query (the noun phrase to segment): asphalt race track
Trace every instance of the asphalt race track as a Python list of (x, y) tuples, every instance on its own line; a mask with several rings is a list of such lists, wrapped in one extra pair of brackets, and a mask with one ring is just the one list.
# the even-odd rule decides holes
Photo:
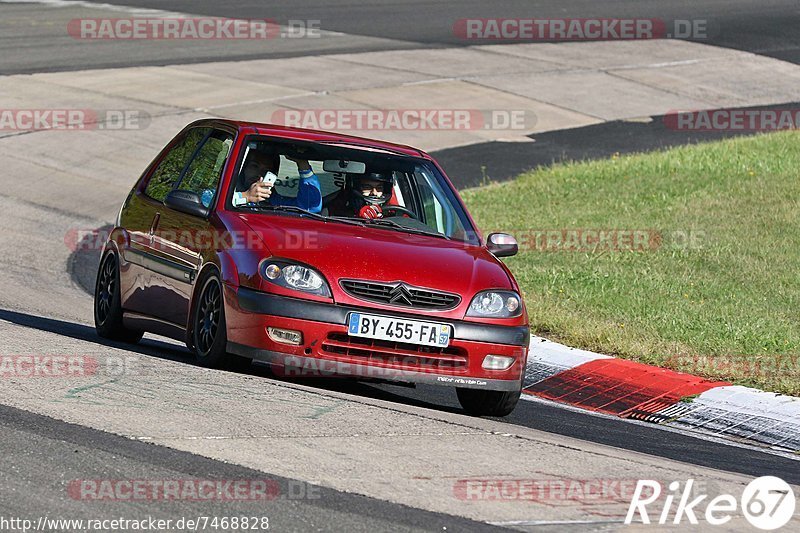
[[(9, 38), (3, 39), (2, 48), (12, 49), (22, 42), (32, 42), (24, 62), (15, 65), (8, 56), (0, 60), (0, 74), (28, 71), (34, 64), (37, 71), (141, 65), (170, 64), (189, 55), (193, 61), (207, 61), (220, 55), (232, 60), (353, 51), (381, 50), (412, 47), (459, 46), (475, 44), (455, 37), (452, 30), (454, 22), (461, 18), (502, 17), (579, 17), (658, 18), (667, 21), (701, 19), (708, 20), (710, 29), (705, 43), (744, 50), (796, 63), (800, 61), (800, 11), (795, 0), (701, 0), (690, 2), (679, 0), (639, 0), (635, 2), (608, 0), (539, 1), (533, 5), (527, 0), (511, 0), (496, 4), (475, 0), (416, 1), (412, 2), (378, 0), (367, 3), (332, 1), (263, 2), (256, 0), (235, 0), (224, 2), (209, 0), (113, 0), (106, 2), (90, 0), (89, 3), (118, 5), (233, 18), (272, 18), (283, 24), (289, 20), (320, 20), (322, 30), (341, 32), (349, 36), (345, 44), (332, 46), (322, 42), (303, 49), (296, 41), (289, 43), (271, 43), (267, 50), (234, 51), (197, 49), (187, 50), (179, 46), (156, 49), (140, 46), (133, 55), (127, 46), (106, 45), (97, 50), (79, 46), (67, 39), (57, 39), (55, 28), (41, 27), (22, 33), (13, 29), (13, 19), (6, 18)], [(47, 45), (55, 40), (61, 45), (57, 51)]]
[[(115, 502), (102, 505), (101, 509), (91, 508), (92, 503), (66, 499), (59, 479), (54, 479), (53, 472), (69, 479), (88, 475), (99, 478), (107, 477), (110, 472), (121, 478), (132, 479), (152, 478), (159, 479), (191, 476), (214, 480), (264, 478), (263, 473), (163, 447), (158, 447), (0, 405), (0, 427), (4, 435), (0, 444), (3, 494), (0, 512), (5, 516), (38, 516), (103, 519), (126, 516), (165, 518), (177, 516), (268, 516), (270, 528), (282, 531), (330, 530), (369, 531), (397, 529), (412, 531), (440, 530), (449, 527), (462, 531), (487, 531), (486, 524), (420, 510), (320, 487), (306, 487), (294, 480), (270, 476), (286, 497), (263, 502), (181, 502), (157, 501), (144, 506), (139, 502)], [(312, 497), (300, 498), (301, 493)]]
[[(652, 18), (666, 21), (697, 20), (708, 21), (708, 36), (695, 42), (740, 50), (800, 64), (800, 11), (795, 0), (747, 1), (706, 0), (695, 2), (644, 0), (635, 2), (586, 0), (569, 2), (568, 6), (557, 0), (538, 2), (533, 10), (526, 0), (505, 1), (500, 8), (475, 0), (467, 2), (374, 2), (354, 8), (349, 2), (311, 2), (271, 3), (237, 0), (223, 3), (204, 0), (113, 0), (109, 2), (89, 0), (81, 5), (100, 4), (234, 18), (271, 18), (283, 24), (290, 20), (316, 20), (323, 31), (334, 32), (335, 38), (309, 39), (274, 39), (266, 46), (227, 42), (204, 42), (166, 46), (145, 42), (121, 42), (85, 43), (68, 37), (60, 30), (76, 13), (66, 8), (49, 23), (28, 19), (24, 5), (11, 3), (3, 9), (9, 12), (0, 22), (0, 31), (5, 37), (0, 43), (0, 74), (10, 74), (216, 61), (230, 61), (375, 51), (468, 46), (484, 42), (460, 39), (452, 34), (455, 21), (469, 17), (587, 17)], [(722, 135), (711, 132), (697, 132), (691, 135), (668, 131), (656, 119), (650, 124), (617, 122), (534, 135), (535, 145), (519, 146), (507, 143), (487, 142), (433, 152), (461, 187), (476, 185), (486, 173), (492, 180), (503, 181), (525, 170), (563, 160), (601, 158), (610, 154), (663, 148), (684, 143), (712, 140)], [(783, 102), (785, 108), (792, 108), (795, 102)]]
[[(498, 502), (468, 502), (454, 495), (457, 480), (476, 478), (616, 478), (697, 479), (737, 490), (753, 477), (773, 475), (800, 486), (800, 460), (785, 454), (534, 401), (523, 401), (507, 419), (474, 419), (461, 414), (453, 390), (428, 386), (415, 388), (341, 381), (282, 381), (257, 365), (235, 371), (211, 371), (194, 366), (184, 346), (149, 335), (136, 347), (99, 340), (92, 325), (92, 291), (98, 258), (95, 252), (74, 252), (64, 247), (64, 232), (75, 227), (95, 229), (111, 221), (142, 166), (133, 167), (120, 143), (103, 155), (90, 134), (55, 136), (44, 133), (0, 135), (0, 157), (7, 160), (0, 196), (0, 354), (82, 354), (107, 364), (125, 360), (133, 374), (99, 376), (93, 381), (0, 380), (0, 516), (76, 518), (230, 516), (267, 516), (274, 531), (488, 531), (499, 525), (537, 531), (615, 530), (628, 505), (617, 501), (612, 510)], [(285, 40), (266, 51), (243, 46), (140, 46), (133, 51), (116, 43), (91, 47), (60, 35), (57, 24), (16, 27), (22, 4), (0, 3), (0, 71), (1, 75), (383, 50), (463, 46), (450, 31), (455, 20), (466, 17), (499, 16), (709, 18), (719, 30), (708, 42), (800, 64), (800, 9), (795, 1), (569, 1), (546, 0), (533, 8), (524, 0), (505, 1), (501, 8), (479, 0), (432, 2), (294, 2), (268, 8), (259, 0), (223, 2), (113, 0), (107, 3), (203, 15), (322, 20), (322, 29), (345, 35), (297, 44)], [(710, 139), (712, 135), (684, 138), (653, 124), (609, 123), (537, 135), (533, 151), (522, 152), (512, 143), (474, 145), (439, 152), (444, 166), (466, 176), (490, 154), (506, 162), (496, 172), (503, 177), (562, 158), (604, 157), (626, 146), (632, 151)], [(269, 501), (85, 501), (64, 489), (79, 479), (185, 479), (272, 480), (281, 496)], [(60, 174), (61, 157), (66, 165), (90, 168), (93, 178), (75, 181)], [(138, 150), (155, 155), (161, 143), (142, 134), (132, 138)], [(190, 119), (171, 116), (175, 131)], [(67, 11), (52, 15), (60, 23), (74, 15)], [(0, 81), (0, 99), (14, 99)]]

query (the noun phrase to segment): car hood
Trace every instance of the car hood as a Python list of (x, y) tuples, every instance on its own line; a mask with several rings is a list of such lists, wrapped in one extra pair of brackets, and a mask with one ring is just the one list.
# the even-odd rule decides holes
[(411, 285), (460, 294), (467, 304), (476, 292), (490, 288), (512, 289), (511, 280), (498, 260), (482, 247), (436, 237), (406, 233), (401, 231), (376, 227), (365, 227), (334, 222), (326, 222), (294, 216), (242, 214), (242, 219), (264, 242), (273, 256), (286, 258), (302, 262), (319, 270), (329, 280), (336, 298), (339, 279), (359, 279), (387, 282), (402, 281)]

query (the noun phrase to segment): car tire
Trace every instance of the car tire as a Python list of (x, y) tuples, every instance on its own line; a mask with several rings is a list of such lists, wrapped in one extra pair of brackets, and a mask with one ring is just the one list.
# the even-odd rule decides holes
[(457, 397), (463, 409), (469, 414), (473, 416), (485, 416), (502, 417), (511, 413), (517, 405), (521, 395), (521, 390), (511, 391), (490, 391), (477, 389), (461, 388), (456, 388)]
[(143, 336), (144, 331), (125, 328), (123, 321), (123, 311), (121, 305), (121, 299), (119, 266), (116, 253), (108, 252), (101, 262), (96, 281), (94, 301), (94, 315), (96, 331), (101, 338), (133, 344), (138, 342)]
[(193, 307), (191, 341), (197, 364), (201, 366), (212, 368), (228, 368), (234, 361), (233, 356), (227, 353), (227, 334), (222, 286), (219, 276), (212, 271), (200, 278), (199, 285), (200, 289), (197, 295), (197, 299)]

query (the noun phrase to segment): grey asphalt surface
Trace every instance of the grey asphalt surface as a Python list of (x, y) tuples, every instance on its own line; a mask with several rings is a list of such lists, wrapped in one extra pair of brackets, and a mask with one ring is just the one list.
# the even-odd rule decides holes
[[(766, 453), (750, 447), (741, 447), (660, 428), (651, 424), (633, 422), (611, 417), (593, 415), (582, 411), (565, 409), (555, 404), (522, 400), (512, 414), (501, 421), (547, 432), (702, 466), (753, 476), (776, 475), (791, 483), (800, 484), (800, 461), (785, 456)], [(453, 390), (443, 387), (421, 385), (415, 388), (384, 384), (355, 382), (348, 380), (302, 380), (298, 382), (325, 390), (331, 390), (447, 412), (461, 413)], [(60, 320), (43, 318), (24, 313), (0, 310), (0, 320), (74, 339), (115, 347), (123, 346), (99, 338), (91, 327)], [(126, 349), (153, 357), (192, 364), (189, 351), (152, 339), (145, 339), (141, 344)], [(255, 365), (238, 372), (269, 379), (274, 378), (268, 369)]]
[[(674, 432), (645, 423), (638, 423), (610, 417), (595, 416), (586, 412), (565, 409), (552, 403), (521, 400), (514, 412), (502, 421), (566, 436), (589, 440), (593, 442), (707, 467), (739, 473), (755, 477), (770, 475), (781, 477), (792, 483), (800, 483), (800, 463), (796, 460), (781, 456), (771, 455), (749, 448), (742, 448), (710, 441), (682, 433)], [(359, 384), (359, 394), (414, 405), (456, 411), (460, 409), (451, 391), (440, 387), (420, 386), (415, 389), (386, 385)]]
[[(657, 1), (577, 0), (567, 3), (552, 0), (538, 1), (534, 7), (524, 0), (512, 0), (491, 4), (478, 1), (410, 2), (385, 1), (356, 3), (339, 1), (262, 2), (251, 0), (238, 0), (222, 3), (205, 0), (113, 0), (109, 2), (90, 1), (71, 7), (49, 8), (36, 3), (0, 3), (0, 74), (7, 74), (253, 59), (397, 49), (463, 46), (481, 43), (456, 38), (453, 34), (453, 22), (466, 17), (614, 17), (625, 18), (646, 17), (670, 20), (709, 20), (709, 38), (697, 42), (749, 51), (796, 63), (800, 62), (800, 6), (796, 0), (704, 0), (689, 3), (678, 0)], [(497, 182), (509, 179), (528, 169), (564, 161), (606, 157), (616, 152), (627, 153), (664, 148), (681, 144), (711, 141), (728, 135), (711, 132), (686, 133), (667, 130), (659, 116), (649, 123), (616, 122), (533, 135), (534, 143), (487, 142), (433, 152), (459, 188), (477, 185), (486, 177)], [(318, 20), (322, 30), (343, 32), (332, 37), (272, 39), (266, 42), (242, 41), (80, 41), (67, 35), (68, 21), (81, 17), (133, 17), (132, 12), (90, 8), (85, 6), (106, 4), (236, 18), (270, 18), (286, 24), (289, 20)], [(308, 73), (318, 79), (324, 89), (324, 73)], [(796, 103), (787, 102), (783, 108), (796, 107)]]
[(190, 10), (194, 13), (245, 18), (271, 17), (279, 20), (315, 18), (323, 21), (322, 28), (351, 34), (411, 41), (427, 45), (455, 45), (476, 44), (455, 37), (452, 32), (454, 21), (464, 18), (526, 17), (545, 18), (657, 18), (665, 21), (705, 19), (709, 21), (709, 37), (701, 42), (753, 52), (795, 62), (800, 61), (800, 36), (797, 31), (800, 20), (800, 8), (795, 0), (698, 0), (690, 2), (679, 0), (638, 0), (634, 2), (622, 0), (540, 0), (534, 3), (526, 0), (506, 0), (499, 2), (487, 2), (479, 0), (412, 1), (382, 0), (354, 4), (346, 0), (335, 1), (303, 0), (296, 2), (260, 2), (256, 0), (237, 0), (223, 4), (208, 0), (137, 0), (133, 2), (113, 0), (109, 3), (175, 10)]
[(13, 4), (4, 7), (3, 34), (0, 50), (13, 50), (25, 45), (25, 61), (19, 61), (7, 53), (0, 55), (0, 74), (13, 73), (207, 61), (220, 58), (228, 60), (285, 57), (310, 54), (370, 51), (414, 47), (482, 45), (479, 41), (464, 41), (453, 34), (453, 23), (462, 18), (565, 18), (657, 18), (665, 21), (702, 19), (708, 21), (709, 35), (698, 42), (749, 51), (796, 63), (800, 61), (800, 8), (795, 0), (701, 0), (690, 2), (679, 0), (639, 0), (635, 2), (620, 0), (542, 0), (534, 4), (526, 0), (508, 0), (490, 3), (479, 0), (412, 1), (380, 0), (368, 2), (304, 0), (293, 2), (265, 2), (258, 0), (235, 0), (224, 2), (209, 0), (102, 0), (93, 2), (233, 18), (270, 18), (282, 23), (292, 20), (319, 20), (321, 29), (346, 33), (350, 37), (335, 39), (273, 39), (266, 43), (192, 43), (188, 46), (172, 42), (81, 42), (66, 36), (66, 23), (74, 17), (63, 7), (64, 14), (51, 19), (48, 24), (35, 23), (30, 15), (31, 9), (43, 9), (37, 5)]
[[(196, 520), (200, 517), (256, 517), (260, 529), (262, 517), (267, 517), (270, 531), (344, 531), (363, 532), (386, 531), (490, 531), (498, 528), (461, 518), (438, 514), (307, 484), (249, 469), (67, 423), (6, 406), (0, 406), (0, 509), (0, 517), (28, 519), (36, 523), (40, 517), (76, 520), (116, 519), (143, 520), (149, 518), (177, 521), (181, 518)], [(149, 498), (102, 500), (81, 499), (74, 490), (69, 490), (71, 483), (94, 479), (115, 480), (209, 480), (224, 481), (263, 482), (276, 487), (275, 497), (256, 501), (226, 500), (224, 491), (220, 498), (198, 501)], [(188, 531), (193, 529), (172, 526), (169, 531)], [(73, 527), (64, 530), (78, 531)]]

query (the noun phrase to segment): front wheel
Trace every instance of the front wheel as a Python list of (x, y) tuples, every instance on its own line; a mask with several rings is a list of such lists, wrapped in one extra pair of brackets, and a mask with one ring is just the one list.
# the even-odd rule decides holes
[(204, 277), (201, 281), (201, 288), (194, 309), (192, 326), (192, 342), (197, 363), (204, 367), (219, 368), (226, 366), (230, 358), (226, 351), (227, 341), (227, 334), (221, 281), (216, 274), (212, 273)]
[(509, 391), (491, 391), (476, 389), (460, 388), (456, 388), (457, 396), (460, 404), (467, 413), (474, 416), (487, 416), (502, 417), (511, 413), (517, 405), (521, 395), (521, 390)]
[(123, 312), (121, 302), (119, 267), (116, 254), (108, 252), (101, 263), (96, 282), (94, 301), (94, 315), (96, 331), (101, 338), (129, 343), (136, 343), (143, 337), (143, 331), (126, 328), (123, 323)]

